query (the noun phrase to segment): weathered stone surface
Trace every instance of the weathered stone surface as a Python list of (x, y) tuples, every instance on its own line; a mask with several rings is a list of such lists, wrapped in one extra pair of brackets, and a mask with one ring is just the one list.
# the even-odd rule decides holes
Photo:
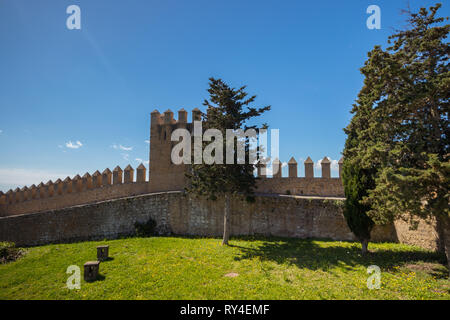
[(311, 179), (314, 178), (314, 163), (310, 157), (308, 156), (306, 160), (304, 161), (305, 173), (305, 178)]
[(102, 246), (97, 246), (97, 260), (100, 261), (104, 261), (108, 259), (109, 257), (109, 247), (108, 245), (104, 245)]
[(297, 162), (294, 157), (291, 157), (291, 158), (288, 163), (288, 174), (289, 178), (297, 178), (298, 176), (298, 171)]
[[(134, 222), (147, 222), (152, 217), (157, 223), (157, 232), (162, 235), (176, 234), (185, 235), (221, 236), (223, 229), (223, 203), (219, 200), (215, 202), (202, 199), (193, 199), (180, 192), (165, 192), (118, 199), (45, 212), (5, 217), (0, 217), (0, 241), (11, 241), (20, 246), (36, 245), (49, 243), (114, 238), (123, 235), (132, 235), (135, 231)], [(254, 203), (249, 203), (237, 198), (232, 200), (231, 207), (232, 212), (230, 222), (232, 235), (258, 235), (303, 238), (327, 238), (337, 240), (355, 240), (347, 226), (338, 200), (331, 198), (288, 196), (259, 195)], [(372, 240), (400, 242), (416, 245), (433, 250), (439, 250), (439, 241), (435, 223), (422, 223), (416, 232), (400, 222), (396, 222), (394, 225), (377, 227), (372, 231)]]
[(257, 190), (259, 193), (282, 194), (287, 194), (288, 192), (293, 195), (323, 196), (330, 197), (343, 197), (344, 190), (341, 178), (316, 178), (316, 179), (292, 177), (288, 178), (284, 177), (279, 179), (267, 178), (261, 178), (257, 183)]
[(56, 210), (73, 206), (119, 198), (147, 193), (148, 185), (147, 183), (138, 183), (122, 184), (108, 185), (101, 188), (86, 189), (93, 184), (92, 183), (91, 177), (85, 175), (83, 179), (85, 187), (84, 191), (80, 193), (55, 193), (53, 197), (32, 199), (11, 205), (5, 205), (2, 212), (0, 209), (0, 216), (11, 216), (28, 213), (34, 213), (52, 210)]
[[(14, 241), (18, 246), (94, 239), (115, 238), (121, 235), (130, 235), (134, 233), (134, 222), (147, 222), (150, 217), (157, 222), (157, 233), (162, 234), (171, 234), (221, 236), (223, 228), (223, 202), (219, 200), (215, 202), (202, 199), (193, 199), (180, 192), (167, 192), (143, 195), (101, 202), (58, 210), (0, 218), (0, 241)], [(259, 235), (304, 238), (312, 237), (327, 238), (338, 240), (354, 240), (353, 236), (345, 222), (339, 200), (319, 198), (312, 198), (289, 196), (270, 196), (262, 195), (256, 197), (255, 203), (249, 203), (239, 198), (233, 198), (231, 205), (232, 212), (230, 222), (232, 235)], [(380, 234), (379, 239), (394, 241), (389, 230)]]
[(99, 268), (100, 262), (98, 261), (89, 261), (84, 264), (84, 280), (87, 281), (93, 281), (97, 280), (99, 272)]

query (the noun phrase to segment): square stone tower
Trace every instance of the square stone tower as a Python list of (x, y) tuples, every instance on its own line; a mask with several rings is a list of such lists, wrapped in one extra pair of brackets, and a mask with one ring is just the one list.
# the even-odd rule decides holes
[[(185, 173), (188, 169), (190, 165), (181, 164), (177, 165), (172, 162), (171, 157), (172, 147), (178, 143), (178, 141), (171, 142), (171, 135), (173, 131), (179, 128), (187, 129), (191, 134), (193, 129), (193, 124), (187, 122), (187, 113), (184, 109), (178, 110), (178, 120), (174, 120), (173, 113), (170, 109), (161, 114), (156, 110), (151, 113), (150, 138), (149, 180), (149, 192), (176, 191), (184, 189), (186, 180)], [(199, 109), (195, 108), (192, 112), (193, 119), (201, 120), (201, 113)]]

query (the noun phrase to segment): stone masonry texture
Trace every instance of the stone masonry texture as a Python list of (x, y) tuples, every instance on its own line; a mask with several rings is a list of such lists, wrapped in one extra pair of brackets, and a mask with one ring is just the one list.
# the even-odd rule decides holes
[[(221, 236), (223, 229), (223, 202), (190, 197), (182, 192), (163, 192), (130, 197), (50, 211), (6, 217), (0, 218), (0, 240), (14, 242), (20, 246), (28, 246), (52, 243), (112, 238), (134, 234), (134, 222), (146, 222), (150, 217), (157, 222), (157, 230), (160, 235), (180, 234), (178, 235)], [(342, 213), (342, 200), (332, 199), (315, 199), (292, 196), (259, 195), (253, 204), (239, 198), (233, 198), (231, 208), (231, 235), (258, 235), (303, 238), (325, 238), (337, 240), (356, 240), (348, 228)], [(434, 226), (425, 224), (422, 231), (407, 239), (405, 243), (418, 244), (433, 250), (437, 250), (437, 239), (435, 234), (430, 233)], [(383, 226), (374, 228), (373, 241), (399, 241), (395, 226)]]

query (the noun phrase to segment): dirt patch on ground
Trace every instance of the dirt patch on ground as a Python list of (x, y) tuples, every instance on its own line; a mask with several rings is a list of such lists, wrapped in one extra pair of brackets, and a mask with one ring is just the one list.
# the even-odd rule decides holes
[(230, 273), (223, 275), (226, 277), (232, 277), (233, 278), (238, 276), (240, 274), (236, 273)]

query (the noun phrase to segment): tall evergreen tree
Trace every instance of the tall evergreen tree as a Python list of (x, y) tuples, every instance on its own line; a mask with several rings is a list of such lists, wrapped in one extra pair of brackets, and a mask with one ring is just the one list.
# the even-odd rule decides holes
[(367, 214), (371, 210), (371, 206), (361, 201), (368, 195), (368, 191), (374, 188), (378, 164), (374, 162), (368, 164), (362, 162), (366, 152), (366, 148), (370, 146), (372, 142), (367, 129), (371, 121), (373, 104), (376, 99), (377, 95), (372, 92), (373, 86), (373, 79), (376, 75), (376, 70), (367, 67), (373, 57), (372, 53), (369, 53), (369, 59), (361, 70), (365, 76), (364, 85), (358, 95), (358, 98), (352, 109), (353, 116), (350, 123), (344, 130), (347, 135), (344, 151), (343, 153), (344, 157), (342, 176), (346, 198), (344, 206), (344, 216), (350, 229), (361, 243), (363, 254), (367, 253), (369, 241), (371, 237), (371, 231), (375, 224), (374, 220)]
[(346, 132), (354, 142), (346, 144), (344, 167), (346, 162), (356, 164), (366, 171), (367, 177), (374, 180), (374, 185), (368, 187), (365, 194), (361, 194), (358, 201), (364, 208), (364, 212), (376, 223), (385, 223), (407, 216), (413, 223), (417, 216), (423, 218), (434, 216), (444, 225), (448, 225), (449, 215), (449, 126), (448, 118), (450, 89), (450, 74), (448, 63), (450, 50), (447, 38), (450, 28), (449, 24), (443, 24), (448, 18), (439, 18), (435, 16), (442, 5), (438, 4), (428, 9), (421, 8), (418, 13), (408, 12), (409, 28), (389, 37), (389, 46), (385, 51), (378, 46), (369, 53), (369, 57), (361, 71), (365, 77), (364, 83), (352, 112), (354, 116)]
[(382, 221), (395, 219), (407, 212), (413, 214), (409, 217), (419, 216), (425, 218), (431, 216), (448, 218), (449, 188), (449, 125), (448, 116), (450, 99), (450, 72), (448, 63), (449, 59), (450, 47), (446, 39), (450, 29), (450, 25), (439, 26), (446, 18), (437, 18), (436, 14), (441, 5), (438, 4), (428, 10), (423, 8), (417, 13), (409, 13), (410, 29), (392, 35), (389, 40), (392, 45), (384, 52), (379, 53), (382, 61), (377, 64), (380, 76), (376, 84), (380, 89), (380, 97), (373, 111), (373, 121), (377, 123), (370, 129), (375, 144), (368, 149), (367, 158), (378, 156), (381, 166), (376, 182), (376, 187), (370, 191), (366, 202), (372, 206), (371, 213), (375, 219)]
[[(254, 174), (255, 163), (250, 163), (249, 152), (253, 151), (249, 139), (243, 139), (246, 160), (244, 164), (237, 164), (237, 152), (234, 153), (234, 164), (226, 164), (225, 159), (222, 164), (212, 163), (193, 164), (190, 171), (187, 175), (190, 181), (186, 191), (194, 195), (205, 196), (213, 201), (223, 197), (225, 203), (224, 210), (224, 220), (223, 245), (228, 245), (230, 230), (229, 226), (230, 214), (230, 204), (232, 196), (238, 194), (245, 197), (247, 201), (253, 201), (254, 190), (257, 179)], [(239, 130), (258, 129), (257, 125), (250, 125), (249, 121), (269, 110), (271, 106), (257, 107), (251, 106), (257, 96), (246, 97), (249, 95), (245, 91), (246, 85), (238, 89), (232, 88), (220, 79), (210, 78), (209, 89), (210, 99), (203, 102), (207, 109), (207, 113), (203, 115), (204, 129), (215, 129), (220, 131), (223, 137), (222, 154), (226, 154), (226, 129)], [(260, 150), (256, 150), (255, 154), (259, 157)], [(236, 150), (237, 142), (235, 138), (234, 145)], [(265, 124), (261, 128), (268, 128)]]

